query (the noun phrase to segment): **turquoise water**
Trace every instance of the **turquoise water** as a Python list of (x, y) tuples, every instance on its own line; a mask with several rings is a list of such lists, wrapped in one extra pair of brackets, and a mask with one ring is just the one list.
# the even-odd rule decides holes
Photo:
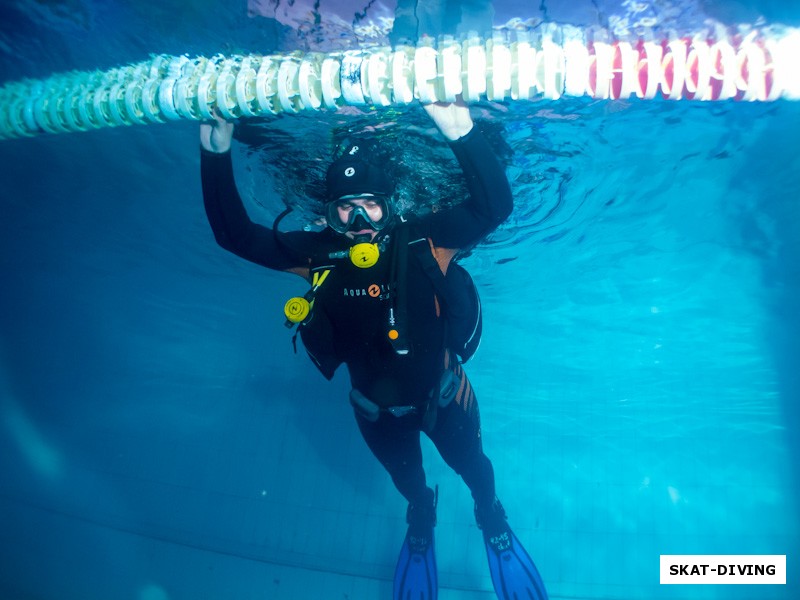
[[(502, 147), (517, 204), (512, 218), (464, 261), (479, 284), (485, 312), (484, 339), (468, 369), (481, 405), (484, 439), (512, 525), (535, 559), (554, 599), (788, 599), (798, 596), (798, 377), (800, 226), (799, 104), (784, 102), (766, 105), (580, 101), (480, 104), (473, 111)], [(0, 597), (12, 599), (224, 599), (389, 598), (394, 563), (405, 530), (403, 502), (361, 441), (347, 406), (345, 374), (327, 384), (302, 355), (294, 355), (280, 314), (284, 300), (304, 288), (302, 282), (242, 262), (216, 247), (201, 208), (196, 123), (179, 123), (0, 142), (0, 250), (3, 290), (0, 296)], [(6, 5), (0, 40), (3, 79), (140, 60), (149, 52), (191, 53), (298, 43), (290, 26), (210, 2), (182, 10), (179, 24), (166, 25), (177, 5), (73, 3)], [(238, 182), (255, 218), (269, 223), (286, 201), (302, 209), (291, 223), (300, 227), (311, 218), (308, 200), (333, 138), (349, 130), (379, 129), (409, 174), (409, 189), (435, 196), (455, 180), (452, 162), (418, 107), (402, 110), (360, 111), (282, 118), (243, 127), (235, 154)], [(468, 491), (426, 444), (429, 478), (441, 486), (437, 544), (442, 600), (494, 597)], [(787, 554), (788, 586), (659, 586), (660, 554)], [(572, 21), (589, 18), (589, 7), (573, 4)]]

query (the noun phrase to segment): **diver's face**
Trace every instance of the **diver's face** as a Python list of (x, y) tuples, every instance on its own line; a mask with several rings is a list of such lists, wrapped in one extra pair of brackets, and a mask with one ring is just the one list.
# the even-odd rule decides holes
[[(381, 203), (373, 198), (365, 197), (363, 198), (355, 198), (339, 201), (336, 206), (338, 216), (342, 224), (345, 225), (350, 221), (353, 211), (360, 207), (365, 211), (370, 221), (377, 224), (383, 217), (383, 211)], [(377, 231), (371, 228), (368, 227), (357, 230), (348, 230), (344, 235), (352, 240), (357, 236), (370, 235), (370, 242), (376, 237)]]

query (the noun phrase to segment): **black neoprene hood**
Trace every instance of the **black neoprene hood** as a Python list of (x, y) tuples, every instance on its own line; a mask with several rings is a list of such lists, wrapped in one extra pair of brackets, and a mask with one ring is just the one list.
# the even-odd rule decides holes
[(339, 158), (332, 163), (326, 173), (327, 197), (328, 201), (337, 200), (346, 196), (356, 196), (362, 194), (369, 194), (390, 197), (394, 190), (394, 182), (379, 162), (374, 152), (374, 146), (367, 142), (349, 144)]

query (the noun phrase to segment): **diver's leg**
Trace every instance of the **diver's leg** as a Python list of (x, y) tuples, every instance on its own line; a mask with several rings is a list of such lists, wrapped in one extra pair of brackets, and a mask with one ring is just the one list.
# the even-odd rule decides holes
[(441, 398), (454, 398), (445, 406), (439, 408), (436, 422), (429, 435), (444, 459), (463, 479), (470, 489), (475, 501), (475, 517), (484, 539), (492, 579), (498, 598), (529, 598), (533, 600), (548, 600), (545, 587), (535, 565), (507, 522), (505, 510), (495, 495), (494, 473), (491, 463), (482, 450), (479, 410), (474, 392), (461, 366), (452, 367), (457, 387), (450, 387), (447, 378), (442, 380), (447, 390), (458, 389), (455, 393), (440, 393)]
[(427, 486), (425, 473), (423, 467), (419, 427), (415, 426), (411, 416), (398, 418), (384, 413), (376, 422), (371, 422), (356, 412), (356, 421), (366, 443), (374, 455), (389, 473), (397, 489), (411, 504), (426, 503), (433, 497), (433, 491)]
[(396, 487), (409, 502), (406, 514), (408, 528), (398, 558), (393, 581), (393, 599), (433, 599), (437, 597), (438, 579), (434, 547), (434, 527), (436, 523), (436, 503), (435, 492), (427, 487), (422, 462), (419, 415), (414, 414), (401, 417), (396, 417), (384, 413), (372, 421), (356, 412), (357, 423), (368, 446), (390, 474)]
[(436, 423), (429, 435), (445, 462), (459, 474), (469, 488), (477, 505), (482, 506), (492, 505), (495, 498), (495, 484), (493, 467), (490, 460), (484, 453), (482, 448), (479, 410), (475, 394), (465, 372), (460, 365), (455, 365), (452, 370), (457, 379), (458, 390), (453, 399), (447, 406), (438, 408)]

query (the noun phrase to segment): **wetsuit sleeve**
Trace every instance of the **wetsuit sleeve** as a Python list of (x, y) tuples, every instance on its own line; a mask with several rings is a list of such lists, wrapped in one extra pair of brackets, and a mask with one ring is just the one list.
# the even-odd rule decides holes
[(469, 194), (466, 201), (449, 210), (433, 214), (430, 218), (430, 226), (429, 235), (435, 246), (442, 248), (460, 249), (473, 245), (498, 226), (510, 215), (513, 209), (513, 202), (509, 183), (503, 167), (489, 144), (476, 125), (467, 135), (450, 144), (453, 151), (464, 173)]
[(303, 249), (310, 246), (309, 232), (297, 232), (282, 235), (292, 238), (290, 246), (294, 251), (288, 251), (284, 245), (278, 243), (272, 229), (251, 221), (236, 187), (234, 178), (231, 153), (213, 153), (201, 148), (201, 173), (203, 197), (206, 214), (216, 240), (221, 247), (247, 260), (271, 269), (295, 272), (304, 275), (301, 271), (308, 268), (310, 254)]

